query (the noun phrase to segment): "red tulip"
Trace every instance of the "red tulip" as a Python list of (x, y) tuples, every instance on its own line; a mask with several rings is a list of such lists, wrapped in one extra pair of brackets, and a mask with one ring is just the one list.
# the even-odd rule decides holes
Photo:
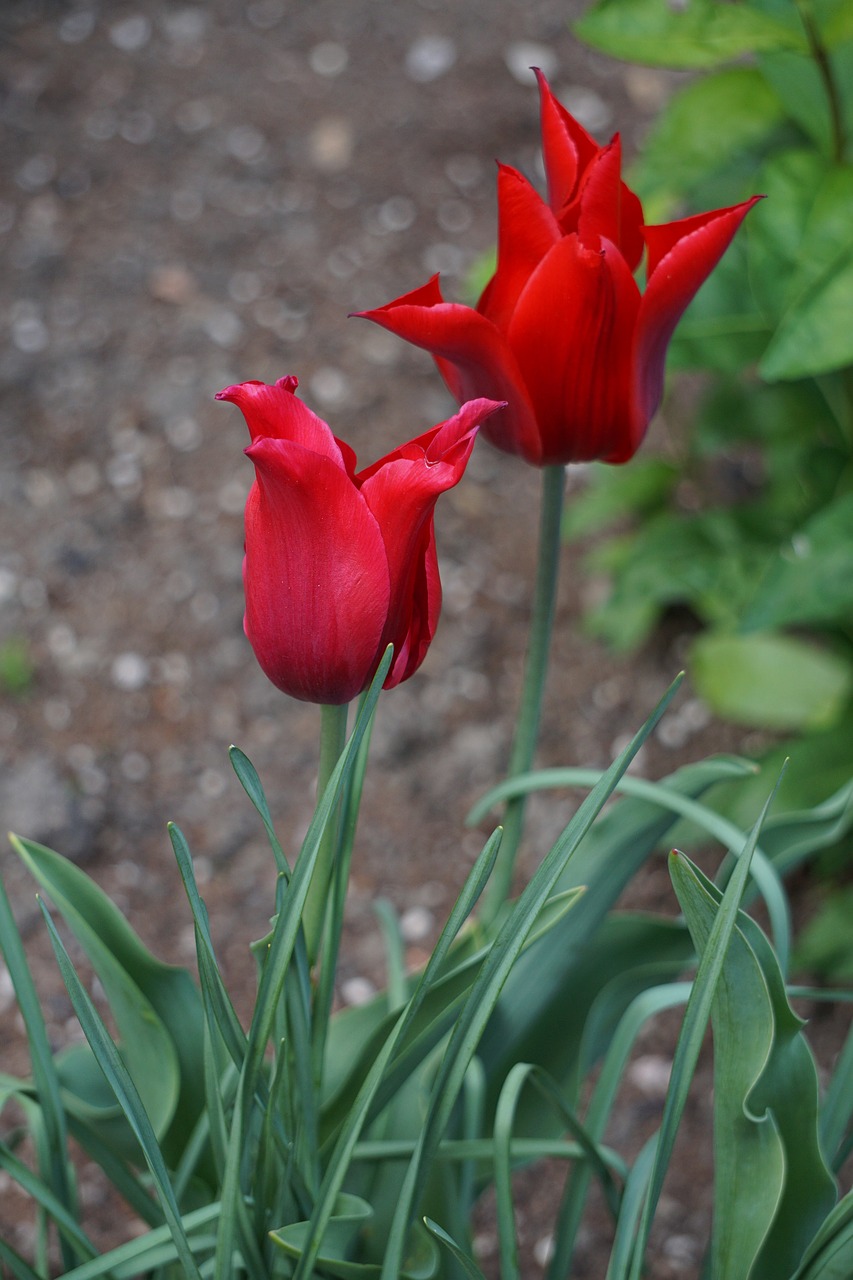
[(244, 628), (263, 671), (278, 688), (299, 699), (329, 704), (344, 704), (368, 686), (389, 642), (394, 644), (394, 659), (384, 687), (393, 687), (413, 674), (424, 658), (437, 626), (441, 597), (432, 514), (438, 496), (461, 480), (481, 421), (499, 406), (483, 398), (464, 405), (456, 415), (356, 474), (356, 456), (295, 394), (298, 379), (287, 376), (272, 386), (253, 381), (226, 388), (215, 398), (235, 402), (245, 417), (253, 441), (246, 451), (256, 470), (246, 507), (244, 577), (246, 604)]
[[(483, 429), (494, 445), (538, 465), (600, 459), (616, 464), (632, 458), (662, 397), (666, 348), (683, 311), (723, 254), (757, 196), (738, 205), (655, 227), (643, 225), (640, 201), (622, 182), (619, 135), (601, 148), (553, 96), (539, 72), (542, 141), (549, 196), (547, 204), (518, 171), (499, 165), (497, 269), (475, 308), (443, 301), (437, 278), (378, 309), (358, 313), (432, 353), (451, 392), (461, 401), (479, 395), (509, 402)], [(646, 247), (646, 288), (643, 294), (632, 276)]]

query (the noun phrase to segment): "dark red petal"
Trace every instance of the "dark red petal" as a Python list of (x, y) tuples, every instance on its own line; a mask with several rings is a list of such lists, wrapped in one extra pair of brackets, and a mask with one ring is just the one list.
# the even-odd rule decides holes
[(377, 521), (385, 544), (390, 576), (390, 609), (381, 647), (393, 642), (396, 655), (385, 687), (392, 687), (412, 674), (424, 659), (437, 624), (441, 600), (433, 533), (433, 512), (438, 496), (458, 483), (468, 462), (480, 423), (496, 406), (488, 400), (468, 403), (452, 418), (416, 441), (418, 456), (407, 456), (412, 446), (404, 446), (358, 477), (363, 497)]
[[(642, 209), (639, 199), (621, 180), (621, 142), (617, 134), (611, 143), (600, 151), (587, 170), (580, 195), (577, 210), (570, 216), (577, 221), (577, 229), (582, 243), (591, 248), (598, 247), (597, 236), (609, 240), (619, 248), (631, 271), (636, 270), (642, 256), (644, 245), (642, 233)], [(561, 220), (561, 225), (567, 231), (571, 229)]]
[[(497, 327), (472, 308), (457, 304), (443, 303), (434, 280), (427, 285), (379, 309), (355, 314), (375, 322), (408, 341), (430, 352), (451, 391), (460, 402), (480, 398), (507, 402), (508, 407), (491, 415), (483, 432), (496, 446), (536, 464), (540, 461), (539, 437), (527, 390), (511, 351)], [(431, 301), (412, 303), (411, 298), (425, 298)]]
[(761, 197), (756, 196), (740, 204), (661, 226), (643, 228), (648, 251), (647, 286), (640, 306), (634, 360), (636, 387), (635, 414), (635, 431), (642, 433), (659, 405), (662, 396), (666, 350), (678, 321), (689, 303), (723, 255), (746, 214)]
[(289, 376), (269, 385), (256, 381), (251, 381), (229, 387), (218, 393), (215, 399), (233, 402), (242, 412), (254, 442), (261, 438), (287, 440), (328, 458), (341, 466), (347, 466), (349, 447), (336, 440), (329, 426), (316, 415), (294, 394), (298, 383), (295, 377)]
[(498, 240), (497, 269), (479, 302), (477, 309), (503, 331), (507, 328), (513, 308), (532, 271), (561, 235), (560, 229), (550, 209), (522, 174), (510, 167), (501, 165), (498, 174)]
[(246, 506), (246, 551), (244, 573), (246, 601), (245, 630), (261, 666), (271, 681), (286, 693), (308, 701), (330, 704), (346, 703), (366, 686), (375, 670), (380, 640), (387, 620), (389, 603), (389, 574), (384, 543), (377, 523), (359, 492), (337, 462), (286, 441), (261, 438), (246, 450), (257, 472)]
[(602, 240), (602, 251), (588, 250), (573, 235), (565, 237), (541, 263), (518, 302), (508, 336), (531, 396), (542, 436), (542, 463), (609, 459), (624, 450), (630, 427), (630, 356), (640, 294), (627, 265), (615, 246)]
[(540, 70), (535, 69), (540, 93), (540, 116), (543, 159), (547, 177), (550, 206), (556, 218), (578, 193), (582, 176), (599, 151), (597, 143), (557, 100), (553, 95), (545, 77)]

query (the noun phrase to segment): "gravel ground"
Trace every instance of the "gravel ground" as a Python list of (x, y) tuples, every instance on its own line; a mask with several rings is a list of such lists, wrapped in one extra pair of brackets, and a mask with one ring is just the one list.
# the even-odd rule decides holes
[[(227, 745), (238, 742), (264, 778), (286, 850), (293, 852), (312, 812), (318, 710), (283, 698), (263, 678), (242, 635), (242, 508), (251, 476), (241, 415), (212, 396), (230, 382), (298, 374), (305, 399), (368, 461), (448, 415), (452, 407), (427, 356), (346, 314), (385, 302), (439, 271), (451, 296), (495, 237), (494, 157), (539, 175), (537, 102), (530, 64), (542, 65), (562, 99), (600, 137), (619, 127), (634, 148), (668, 89), (661, 76), (612, 64), (579, 47), (566, 26), (577, 5), (540, 0), (427, 0), (400, 5), (371, 0), (216, 0), (203, 6), (4, 0), (1, 54), (5, 134), (0, 195), (2, 450), (0, 457), (0, 673), (8, 687), (0, 706), (0, 809), (5, 826), (50, 844), (87, 867), (162, 957), (188, 963), (193, 940), (163, 826), (174, 818), (191, 839), (225, 966), (246, 1007), (252, 974), (246, 944), (266, 927), (273, 872), (257, 823), (228, 767)], [(481, 833), (461, 833), (465, 810), (504, 767), (518, 693), (534, 555), (538, 476), (481, 444), (463, 482), (438, 508), (446, 610), (423, 670), (383, 703), (353, 874), (340, 1000), (356, 1000), (383, 981), (382, 952), (371, 903), (382, 894), (401, 911), (412, 963), (422, 958), (481, 842)], [(626, 665), (580, 637), (583, 594), (597, 589), (566, 559), (540, 761), (601, 766), (655, 703), (679, 666), (678, 626)], [(663, 1205), (659, 1277), (695, 1276), (708, 1202), (707, 1097), (689, 1113), (686, 1163)], [(742, 745), (688, 694), (644, 753), (639, 767), (656, 778), (684, 761)], [(75, 1034), (69, 1003), (52, 968), (29, 881), (9, 853), (2, 870), (40, 976), (51, 1032), (59, 1044)], [(639, 1142), (658, 1110), (669, 1040), (643, 1046), (620, 1123)], [(540, 1274), (555, 1174), (551, 1171), (522, 1191), (525, 1275)], [(526, 865), (541, 855), (567, 818), (568, 800), (532, 804)], [(4, 1070), (26, 1069), (7, 981), (0, 1002), (8, 1033), (0, 1050)], [(19, 1248), (28, 1231), (15, 1190), (0, 1185), (0, 1227)], [(634, 901), (674, 909), (664, 870), (652, 866)], [(601, 1233), (585, 1235), (576, 1275), (603, 1275)], [(493, 1266), (495, 1243), (486, 1212), (480, 1242), (484, 1267)], [(667, 423), (657, 423), (656, 442), (672, 447)], [(99, 1189), (87, 1190), (97, 1220)]]

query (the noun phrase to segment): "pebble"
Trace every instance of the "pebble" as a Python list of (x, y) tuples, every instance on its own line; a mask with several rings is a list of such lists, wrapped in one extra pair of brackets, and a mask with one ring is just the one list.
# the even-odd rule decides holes
[(586, 128), (594, 133), (604, 129), (612, 121), (612, 110), (600, 95), (585, 86), (573, 85), (560, 91), (560, 99), (568, 111)]
[(314, 167), (324, 172), (335, 173), (347, 168), (351, 162), (354, 148), (354, 132), (351, 125), (346, 121), (336, 117), (328, 117), (319, 120), (308, 135), (309, 158)]
[(457, 49), (453, 40), (447, 36), (435, 35), (428, 35), (415, 40), (407, 50), (404, 64), (406, 73), (410, 79), (418, 83), (428, 83), (441, 77), (453, 66), (457, 58)]
[(549, 80), (557, 70), (557, 60), (551, 48), (542, 44), (525, 41), (517, 41), (505, 48), (504, 61), (510, 73), (517, 82), (525, 86), (535, 83), (532, 67), (539, 68)]
[(151, 20), (145, 15), (140, 13), (131, 15), (117, 22), (110, 27), (108, 33), (110, 41), (115, 47), (126, 53), (132, 53), (137, 52), (146, 46), (151, 38), (152, 32)]
[(111, 677), (114, 684), (124, 692), (135, 692), (145, 687), (149, 680), (150, 674), (150, 665), (147, 659), (135, 652), (126, 652), (116, 657), (111, 666)]
[(346, 69), (349, 59), (348, 53), (345, 47), (339, 43), (332, 41), (323, 41), (311, 49), (308, 60), (312, 71), (321, 76), (330, 78), (337, 77)]
[(310, 397), (318, 402), (324, 407), (335, 407), (344, 403), (350, 393), (350, 383), (343, 371), (334, 367), (326, 366), (318, 369), (309, 377), (308, 384)]
[(672, 1064), (671, 1060), (660, 1055), (648, 1054), (638, 1058), (629, 1066), (625, 1077), (647, 1097), (662, 1101), (668, 1089)]
[(376, 994), (376, 987), (370, 980), (364, 977), (354, 977), (344, 980), (341, 984), (340, 989), (341, 997), (345, 1004), (355, 1007), (368, 1003)]

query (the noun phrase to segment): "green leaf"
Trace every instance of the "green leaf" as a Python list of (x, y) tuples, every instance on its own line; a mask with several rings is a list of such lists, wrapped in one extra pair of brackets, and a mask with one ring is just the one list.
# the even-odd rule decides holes
[(850, 925), (853, 918), (853, 888), (834, 886), (832, 892), (799, 936), (794, 955), (795, 969), (817, 975), (825, 981), (842, 982), (853, 980), (853, 936)]
[[(742, 188), (741, 157), (749, 155), (754, 159), (754, 150), (785, 117), (780, 99), (755, 67), (738, 66), (696, 80), (673, 95), (645, 141), (641, 157), (632, 174), (633, 184), (643, 201), (652, 196), (657, 204), (672, 207), (687, 194), (692, 194), (713, 176), (716, 180), (716, 207), (741, 198)], [(733, 169), (738, 189), (719, 190), (720, 179), (731, 182)]]
[(568, 541), (587, 536), (626, 516), (641, 516), (664, 505), (671, 494), (679, 477), (678, 469), (660, 458), (638, 458), (630, 467), (615, 467), (602, 464), (591, 464), (589, 481), (568, 506), (562, 522), (562, 536)]
[(79, 978), (46, 908), (40, 903), (59, 967), (76, 1015), (110, 1087), (113, 1091), (136, 1138), (152, 1177), (176, 1250), (187, 1280), (201, 1280), (174, 1195), (163, 1153), (140, 1093), (117, 1048)]
[(813, 150), (802, 148), (786, 150), (776, 154), (755, 175), (756, 188), (767, 196), (760, 209), (761, 216), (747, 219), (746, 234), (749, 256), (749, 277), (753, 292), (768, 321), (775, 325), (788, 306), (792, 282), (799, 265), (806, 225), (817, 192), (827, 173), (827, 161)]
[(759, 366), (759, 372), (767, 379), (790, 379), (819, 374), (849, 365), (853, 358), (853, 168), (837, 166), (828, 171), (816, 193), (805, 224), (795, 273), (788, 292), (789, 306)]
[(849, 1192), (835, 1207), (818, 1230), (806, 1253), (801, 1266), (794, 1275), (793, 1280), (848, 1280), (853, 1270), (853, 1192)]
[[(783, 1146), (785, 1174), (781, 1202), (751, 1275), (752, 1280), (771, 1280), (790, 1273), (797, 1266), (811, 1238), (833, 1206), (836, 1196), (835, 1182), (822, 1157), (818, 1133), (818, 1081), (814, 1060), (802, 1032), (803, 1023), (788, 1004), (783, 977), (770, 945), (757, 924), (749, 916), (740, 915), (737, 933), (760, 969), (772, 1018), (773, 1032), (766, 1065), (748, 1099), (749, 1111), (772, 1116)], [(749, 999), (745, 983), (726, 988), (726, 997), (742, 1006), (736, 1016), (745, 1042), (753, 1032), (756, 1004)], [(706, 900), (705, 909), (712, 912), (720, 897), (719, 891), (698, 873)], [(740, 1149), (732, 1148), (730, 1166), (743, 1158)], [(750, 1216), (743, 1205), (737, 1211), (746, 1217)], [(721, 1139), (726, 1140), (726, 1121)], [(719, 1087), (715, 1079), (715, 1098)]]
[(848, 493), (822, 509), (796, 532), (771, 563), (742, 622), (742, 631), (764, 630), (789, 624), (846, 623), (853, 614), (853, 575), (850, 571), (850, 549), (853, 544), (853, 493)]
[(13, 837), (13, 845), (29, 870), (50, 897), (87, 954), (105, 990), (122, 1039), (122, 1051), (168, 1159), (177, 1157), (202, 1108), (197, 1082), (202, 1078), (201, 1024), (203, 1011), (197, 989), (187, 969), (162, 963), (148, 951), (117, 908), (83, 871), (52, 851), (32, 841)]
[[(722, 373), (737, 373), (760, 358), (769, 336), (768, 324), (752, 292), (750, 275), (747, 269), (747, 248), (744, 235), (739, 235), (730, 246), (722, 260), (699, 290), (679, 323), (669, 349), (668, 369), (709, 369)], [(762, 219), (768, 202), (764, 202), (747, 218), (747, 226)], [(749, 186), (760, 193), (763, 189), (757, 179)]]
[[(736, 928), (730, 940), (713, 1003), (714, 1055), (714, 1222), (711, 1273), (726, 1276), (728, 1280), (747, 1280), (781, 1202), (785, 1168), (784, 1150), (773, 1116), (757, 1105), (752, 1094), (770, 1058), (774, 1032), (773, 1012), (765, 980), (755, 955)], [(719, 903), (701, 883), (688, 861), (682, 858), (673, 861), (673, 883), (699, 953), (704, 952)]]
[(423, 1191), (438, 1146), (449, 1123), (464, 1077), (502, 990), (523, 949), (528, 936), (545, 902), (552, 894), (616, 784), (674, 696), (675, 684), (594, 789), (589, 793), (512, 908), (503, 923), (456, 1022), (432, 1086), (418, 1143), (404, 1178), (388, 1240), (381, 1280), (393, 1280), (399, 1269), (407, 1230)]
[(697, 692), (718, 715), (737, 723), (777, 730), (794, 729), (817, 729), (830, 726), (838, 720), (853, 689), (853, 667), (842, 658), (802, 640), (770, 632), (757, 632), (741, 635), (710, 631), (699, 636), (692, 645), (689, 665)]
[[(346, 1280), (369, 1280), (380, 1275), (381, 1268), (376, 1264), (355, 1262), (348, 1260), (352, 1247), (361, 1233), (368, 1227), (374, 1211), (364, 1199), (348, 1193), (340, 1193), (323, 1236), (321, 1251), (317, 1259), (317, 1266), (324, 1274)], [(432, 1239), (419, 1225), (411, 1231), (407, 1254), (399, 1274), (400, 1280), (427, 1280), (436, 1274), (438, 1263), (438, 1252)], [(292, 1258), (299, 1259), (302, 1254), (310, 1222), (297, 1222), (270, 1232), (270, 1239)]]
[(654, 0), (600, 0), (574, 26), (575, 33), (588, 43), (608, 54), (635, 62), (688, 69), (712, 67), (754, 51), (791, 48), (806, 50), (804, 37), (796, 23), (780, 21), (747, 4), (720, 4), (712, 0), (688, 0), (677, 7)]
[(446, 1231), (430, 1218), (426, 1217), (423, 1222), (428, 1231), (445, 1247), (460, 1266), (469, 1280), (485, 1280), (483, 1274), (470, 1257), (464, 1253), (458, 1244)]
[[(637, 1234), (631, 1269), (631, 1280), (638, 1280), (642, 1273), (647, 1241), (662, 1189), (664, 1180), (715, 997), (724, 967), (730, 942), (734, 932), (739, 903), (749, 876), (751, 862), (764, 818), (773, 798), (772, 794), (767, 800), (731, 876), (701, 955), (676, 1047), (646, 1198)], [(674, 883), (683, 871), (681, 855), (674, 851), (670, 857), (670, 873)]]

